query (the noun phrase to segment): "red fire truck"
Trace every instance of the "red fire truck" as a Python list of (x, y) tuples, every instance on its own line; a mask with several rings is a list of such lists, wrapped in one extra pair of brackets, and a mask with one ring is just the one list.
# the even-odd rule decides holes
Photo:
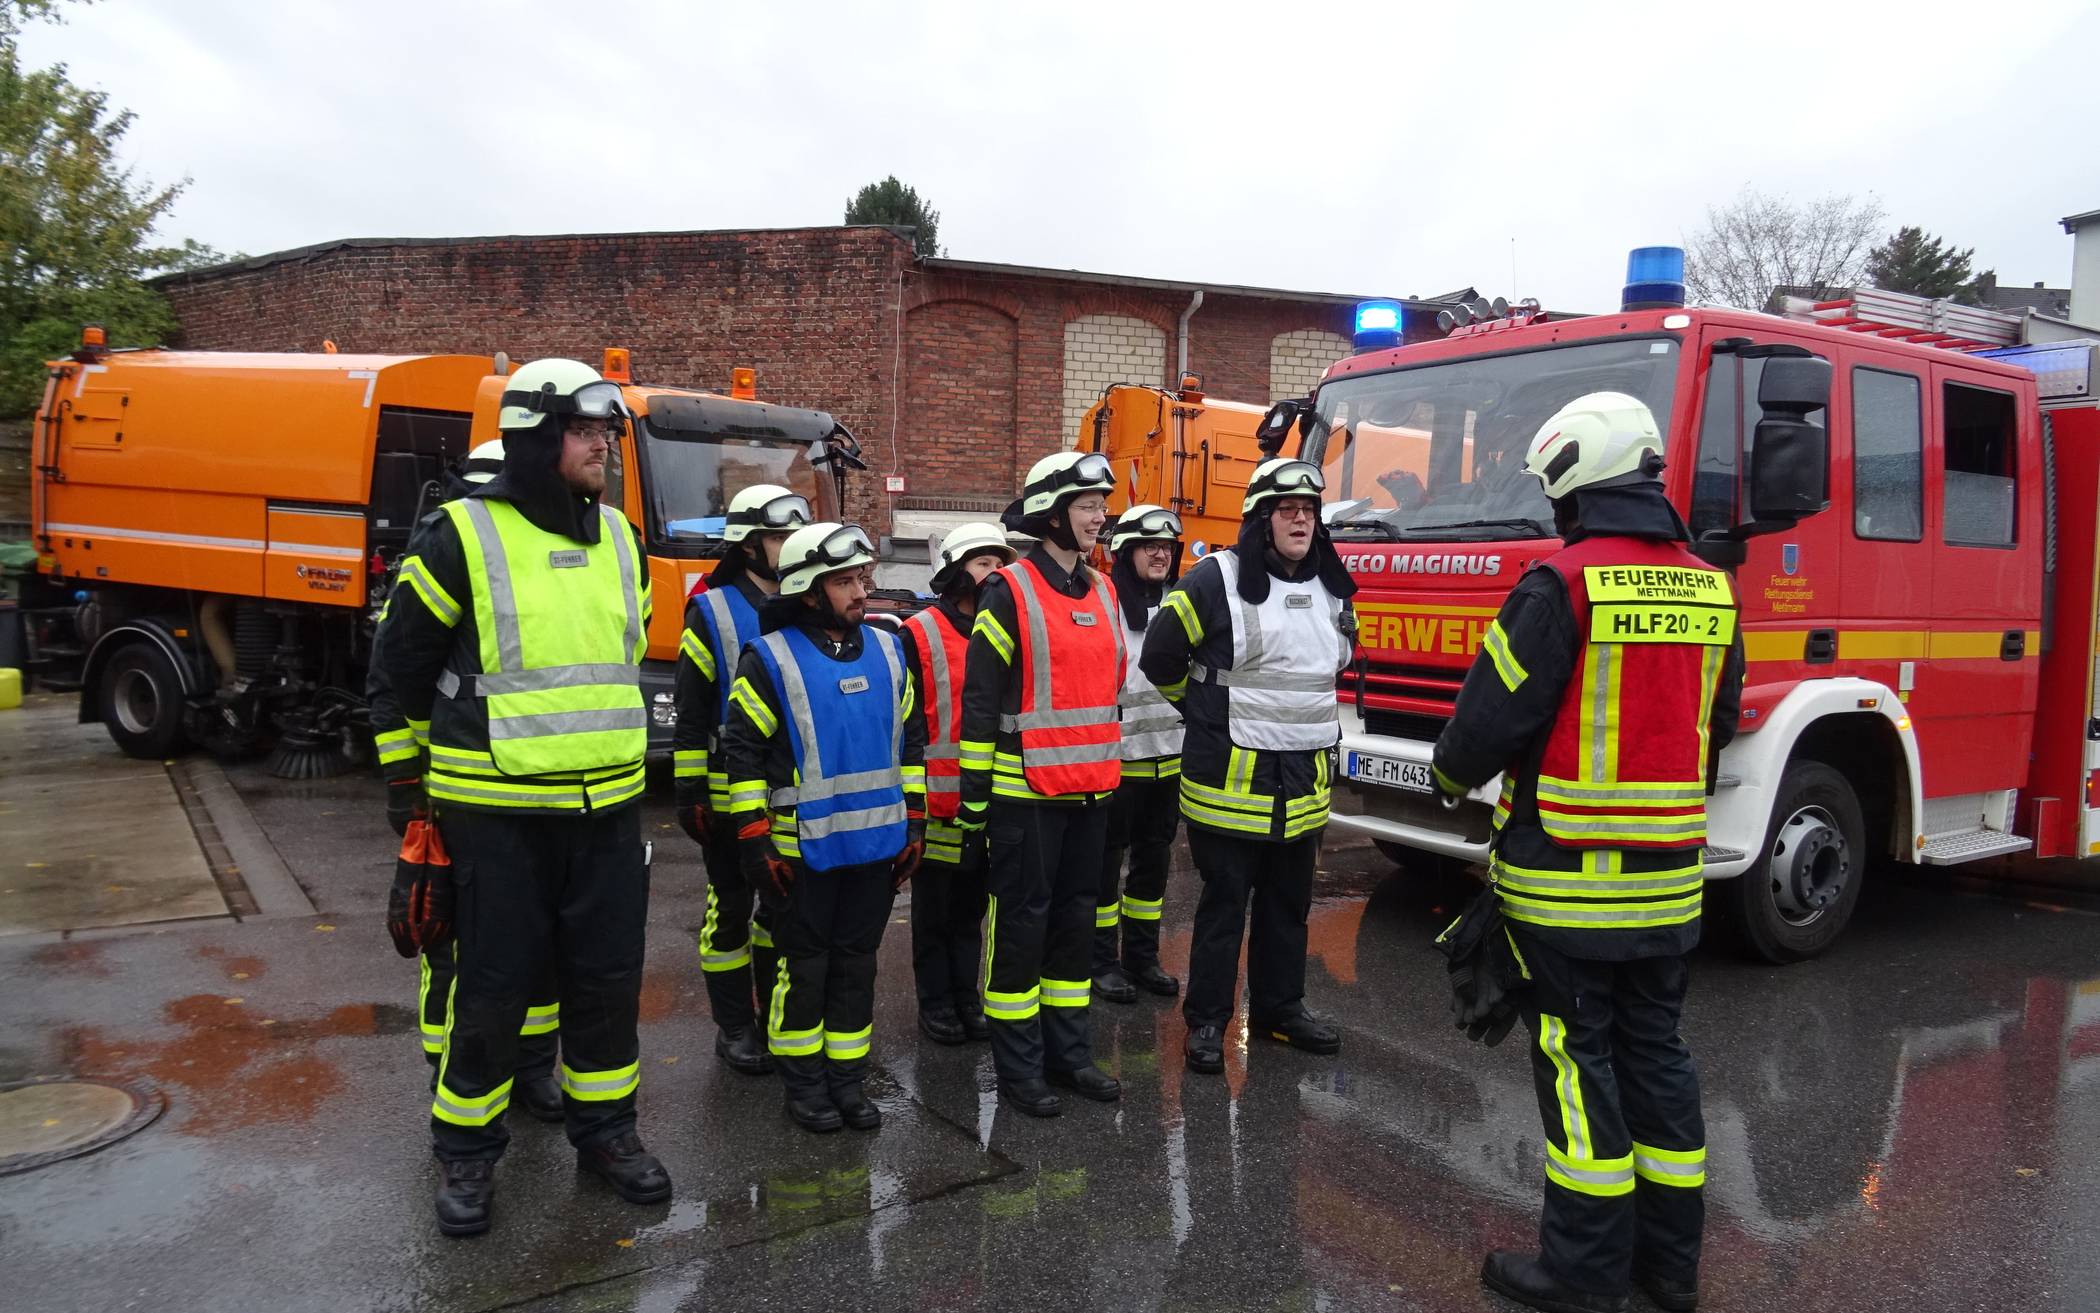
[(1313, 397), (1277, 403), (1262, 423), (1267, 449), (1280, 449), (1293, 427), (1329, 477), (1325, 518), (1357, 582), (1358, 658), (1339, 681), (1343, 712), (1335, 824), (1370, 836), (1396, 862), (1485, 860), (1497, 780), (1454, 807), (1441, 803), (1429, 779), (1430, 752), (1489, 621), (1520, 574), (1557, 550), (1549, 505), (1521, 462), (1535, 429), (1566, 400), (1612, 389), (1644, 399), (1668, 433), (1667, 491), (1693, 530), (1695, 552), (1736, 576), (1748, 663), (1740, 737), (1722, 754), (1705, 855), (1714, 911), (1726, 909), (1752, 951), (1773, 962), (1804, 959), (1829, 947), (1855, 908), (1864, 869), (1881, 859), (1928, 865), (2100, 855), (2100, 705), (2094, 700), (2100, 489), (2100, 345), (2018, 343), (2018, 319), (1882, 293), (1795, 308), (1790, 317), (1682, 306), (1681, 252), (1642, 248), (1622, 313), (1547, 320), (1527, 307), (1406, 344), (1388, 306), (1370, 307), (1373, 340), (1330, 368)]

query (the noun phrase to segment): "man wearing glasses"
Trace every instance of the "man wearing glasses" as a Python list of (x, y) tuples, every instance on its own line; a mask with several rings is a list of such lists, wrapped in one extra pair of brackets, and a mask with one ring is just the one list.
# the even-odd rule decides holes
[(671, 1195), (670, 1177), (636, 1137), (637, 1023), (649, 876), (639, 817), (648, 721), (638, 679), (650, 609), (650, 583), (637, 536), (621, 513), (601, 504), (609, 449), (627, 430), (619, 388), (575, 360), (549, 359), (527, 364), (508, 379), (497, 416), (507, 455), (500, 475), (456, 501), (414, 535), (384, 612), (375, 651), (408, 722), (428, 725), (428, 772), (390, 784), (389, 811), (434, 811), (452, 864), (458, 944), (452, 1004), (431, 1116), (441, 1179), (435, 1209), (444, 1234), (469, 1235), (489, 1227), (494, 1165), (509, 1141), (505, 1121), (532, 981), (551, 956), (564, 1009), (560, 1075), (567, 1129), (580, 1163), (631, 1203), (656, 1203)]
[(820, 522), (796, 531), (780, 550), (780, 593), (760, 611), (761, 636), (746, 646), (736, 668), (723, 740), (730, 777), (730, 809), (747, 882), (768, 892), (780, 962), (768, 1006), (768, 1039), (791, 1119), (810, 1132), (879, 1128), (882, 1113), (865, 1095), (864, 1078), (871, 1049), (877, 953), (896, 893), (915, 873), (925, 847), (925, 729), (898, 636), (864, 623), (873, 545), (859, 527)]
[(1343, 603), (1356, 591), (1317, 516), (1324, 483), (1319, 467), (1300, 460), (1272, 458), (1259, 465), (1248, 485), (1238, 543), (1200, 560), (1166, 597), (1160, 617), (1146, 629), (1142, 673), (1182, 707), (1185, 725), (1180, 798), (1193, 857), (1203, 884), (1195, 916), (1184, 1016), (1189, 1029), (1184, 1052), (1190, 1070), (1222, 1072), (1224, 1029), (1234, 1013), (1238, 960), (1252, 896), (1248, 946), (1251, 1032), (1313, 1053), (1338, 1053), (1340, 1032), (1308, 1011), (1303, 998), (1311, 885), (1330, 798), (1329, 751), (1340, 740), (1334, 677), (1351, 657), (1353, 622)]
[(765, 1075), (773, 1069), (754, 998), (761, 1002), (774, 987), (778, 963), (768, 910), (754, 907), (755, 890), (744, 880), (734, 825), (729, 821), (729, 777), (720, 742), (736, 667), (745, 644), (759, 636), (759, 608), (779, 592), (779, 554), (793, 531), (814, 522), (808, 501), (783, 486), (759, 483), (739, 491), (729, 502), (723, 532), (725, 555), (708, 577), (708, 587), (688, 604), (675, 684), (678, 716), (674, 739), (676, 815), (682, 830), (701, 847), (707, 875), (706, 908), (697, 943), (711, 1012), (718, 1028), (714, 1051), (726, 1066), (749, 1075)]

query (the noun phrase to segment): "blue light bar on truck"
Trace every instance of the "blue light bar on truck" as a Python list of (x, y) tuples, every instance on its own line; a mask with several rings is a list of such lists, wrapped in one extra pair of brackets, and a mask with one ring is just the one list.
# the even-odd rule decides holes
[(1353, 345), (1358, 352), (1399, 346), (1404, 328), (1404, 312), (1400, 302), (1392, 300), (1373, 300), (1360, 303), (1356, 306)]
[(1622, 310), (1629, 311), (1647, 309), (1682, 307), (1685, 303), (1684, 269), (1686, 256), (1682, 248), (1668, 246), (1634, 248), (1629, 254), (1626, 279), (1622, 294)]
[(2050, 400), (2092, 397), (2095, 393), (2096, 375), (2100, 375), (2100, 343), (2089, 338), (2062, 342), (2029, 344), (1976, 352), (1980, 357), (2005, 361), (2025, 368), (2037, 375), (2039, 399)]

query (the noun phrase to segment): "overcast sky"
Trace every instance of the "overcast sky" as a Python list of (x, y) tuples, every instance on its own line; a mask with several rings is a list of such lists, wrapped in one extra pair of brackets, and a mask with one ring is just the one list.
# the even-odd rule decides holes
[(2072, 245), (2056, 220), (2100, 205), (2094, 74), (2100, 67), (2100, 7), (2090, 3), (1722, 5), (1452, 4), (994, 4), (634, 3), (104, 0), (24, 33), (28, 63), (58, 63), (138, 116), (126, 152), (145, 177), (192, 180), (166, 231), (254, 255), (338, 238), (759, 227), (836, 223), (857, 186), (895, 172), (940, 210), (940, 241), (957, 258), (1327, 291), (1427, 295), (1467, 285), (1579, 310), (1614, 305), (1628, 247), (1679, 241), (1746, 185), (1797, 196), (1873, 192), (1890, 216), (1973, 246), (2004, 284), (2067, 283)]

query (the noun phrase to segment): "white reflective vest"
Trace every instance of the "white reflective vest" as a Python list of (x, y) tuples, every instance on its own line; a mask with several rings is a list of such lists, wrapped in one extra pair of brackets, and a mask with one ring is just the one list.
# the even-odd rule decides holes
[(1232, 743), (1244, 748), (1275, 751), (1308, 751), (1332, 747), (1340, 738), (1335, 677), (1346, 659), (1346, 641), (1336, 626), (1342, 603), (1316, 578), (1295, 584), (1271, 577), (1268, 599), (1258, 606), (1245, 601), (1236, 590), (1240, 563), (1237, 552), (1223, 551), (1215, 555), (1232, 621), (1233, 664), (1230, 670), (1211, 670), (1199, 664), (1191, 666), (1191, 680), (1225, 686), (1228, 690), (1229, 730)]
[[(1143, 673), (1137, 660), (1127, 662), (1125, 682), (1117, 700), (1121, 709), (1121, 758), (1126, 762), (1180, 755), (1183, 743), (1182, 719), (1178, 711)], [(1136, 653), (1142, 651), (1144, 631), (1131, 628), (1125, 623), (1126, 651)], [(1154, 606), (1148, 614), (1148, 625), (1158, 618), (1160, 608)]]

